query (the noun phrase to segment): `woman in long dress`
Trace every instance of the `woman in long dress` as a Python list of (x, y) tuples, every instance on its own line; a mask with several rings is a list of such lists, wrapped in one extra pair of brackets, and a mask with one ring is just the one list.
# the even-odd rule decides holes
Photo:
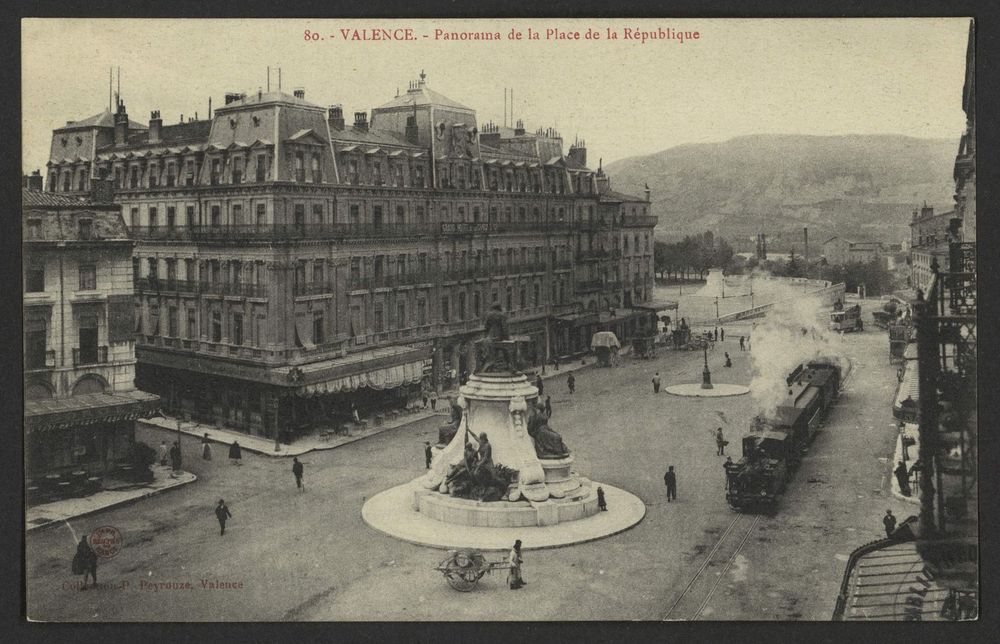
[(510, 566), (509, 579), (509, 585), (510, 589), (518, 589), (525, 585), (522, 576), (522, 571), (521, 567), (523, 562), (521, 555), (521, 540), (516, 540), (509, 554), (509, 562)]

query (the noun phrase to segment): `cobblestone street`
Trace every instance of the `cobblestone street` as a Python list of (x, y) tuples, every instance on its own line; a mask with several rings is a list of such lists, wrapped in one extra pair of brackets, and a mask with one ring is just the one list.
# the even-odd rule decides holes
[[(48, 620), (198, 620), (663, 619), (737, 516), (725, 503), (722, 461), (714, 444), (714, 428), (723, 426), (734, 460), (752, 412), (750, 396), (706, 400), (653, 394), (650, 379), (658, 369), (665, 385), (700, 381), (702, 354), (661, 350), (653, 361), (625, 360), (622, 367), (576, 371), (576, 394), (570, 395), (561, 374), (544, 383), (554, 407), (552, 424), (574, 452), (580, 474), (633, 492), (647, 504), (646, 518), (631, 530), (593, 543), (525, 553), (525, 590), (508, 592), (502, 574), (484, 578), (474, 592), (457, 595), (433, 569), (444, 551), (407, 544), (378, 533), (361, 522), (360, 510), (365, 498), (418, 476), (423, 470), (423, 441), (435, 439), (442, 415), (331, 450), (304, 455), (306, 492), (296, 491), (289, 460), (246, 454), (242, 467), (230, 465), (220, 449), (212, 462), (201, 461), (196, 439), (184, 439), (184, 463), (199, 479), (196, 483), (133, 505), (34, 532), (27, 536), (27, 611), (32, 618)], [(847, 388), (790, 485), (776, 517), (761, 517), (732, 562), (707, 566), (702, 577), (722, 581), (695, 584), (689, 594), (716, 587), (701, 613), (701, 619), (830, 619), (848, 552), (881, 534), (880, 516), (888, 506), (903, 519), (911, 508), (890, 496), (885, 478), (895, 436), (890, 416), (895, 370), (889, 365), (885, 333), (875, 330), (847, 337), (846, 348), (856, 367)], [(120, 528), (126, 545), (120, 555), (100, 563), (99, 580), (109, 586), (80, 593), (69, 568), (78, 535), (104, 525)], [(709, 356), (714, 382), (747, 384), (750, 377), (749, 353), (739, 351), (736, 326)], [(671, 463), (678, 471), (678, 502), (667, 504), (662, 476)], [(212, 510), (219, 498), (225, 498), (233, 516), (222, 538)], [(173, 434), (145, 427), (137, 438), (155, 445)], [(236, 583), (237, 588), (206, 588), (216, 581)], [(733, 369), (722, 367), (724, 350), (733, 357)], [(735, 528), (727, 539), (747, 536)]]

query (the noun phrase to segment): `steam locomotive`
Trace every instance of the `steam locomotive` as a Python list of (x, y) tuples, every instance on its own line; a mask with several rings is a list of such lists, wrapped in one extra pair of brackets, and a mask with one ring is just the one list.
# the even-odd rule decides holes
[(771, 418), (757, 416), (753, 422), (750, 435), (744, 437), (742, 443), (742, 459), (726, 467), (726, 498), (730, 506), (741, 511), (775, 505), (780, 498), (805, 449), (814, 436), (825, 413), (839, 395), (841, 375), (840, 367), (829, 360), (816, 360), (795, 368), (786, 379), (787, 391), (786, 396)]

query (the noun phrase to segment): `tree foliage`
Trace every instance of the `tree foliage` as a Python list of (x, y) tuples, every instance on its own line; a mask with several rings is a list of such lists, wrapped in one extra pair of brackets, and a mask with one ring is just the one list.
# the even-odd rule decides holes
[(732, 248), (725, 240), (716, 238), (710, 230), (700, 235), (686, 236), (680, 241), (670, 243), (659, 241), (654, 242), (654, 269), (668, 278), (673, 277), (687, 278), (694, 275), (702, 279), (710, 268), (729, 268), (733, 262), (734, 252)]

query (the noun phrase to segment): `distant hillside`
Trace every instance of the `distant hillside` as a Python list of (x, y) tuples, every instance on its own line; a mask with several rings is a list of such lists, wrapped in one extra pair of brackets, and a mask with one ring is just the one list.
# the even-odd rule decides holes
[(646, 182), (652, 191), (652, 213), (659, 216), (658, 233), (684, 234), (711, 230), (728, 238), (750, 239), (758, 232), (766, 232), (777, 245), (781, 236), (799, 242), (803, 225), (810, 228), (810, 240), (819, 243), (833, 235), (897, 242), (908, 236), (908, 224), (913, 208), (925, 201), (939, 212), (952, 209), (952, 169), (959, 139), (919, 139), (894, 135), (860, 136), (752, 135), (719, 143), (682, 145), (647, 156), (631, 157), (605, 166), (615, 190), (640, 195)]

